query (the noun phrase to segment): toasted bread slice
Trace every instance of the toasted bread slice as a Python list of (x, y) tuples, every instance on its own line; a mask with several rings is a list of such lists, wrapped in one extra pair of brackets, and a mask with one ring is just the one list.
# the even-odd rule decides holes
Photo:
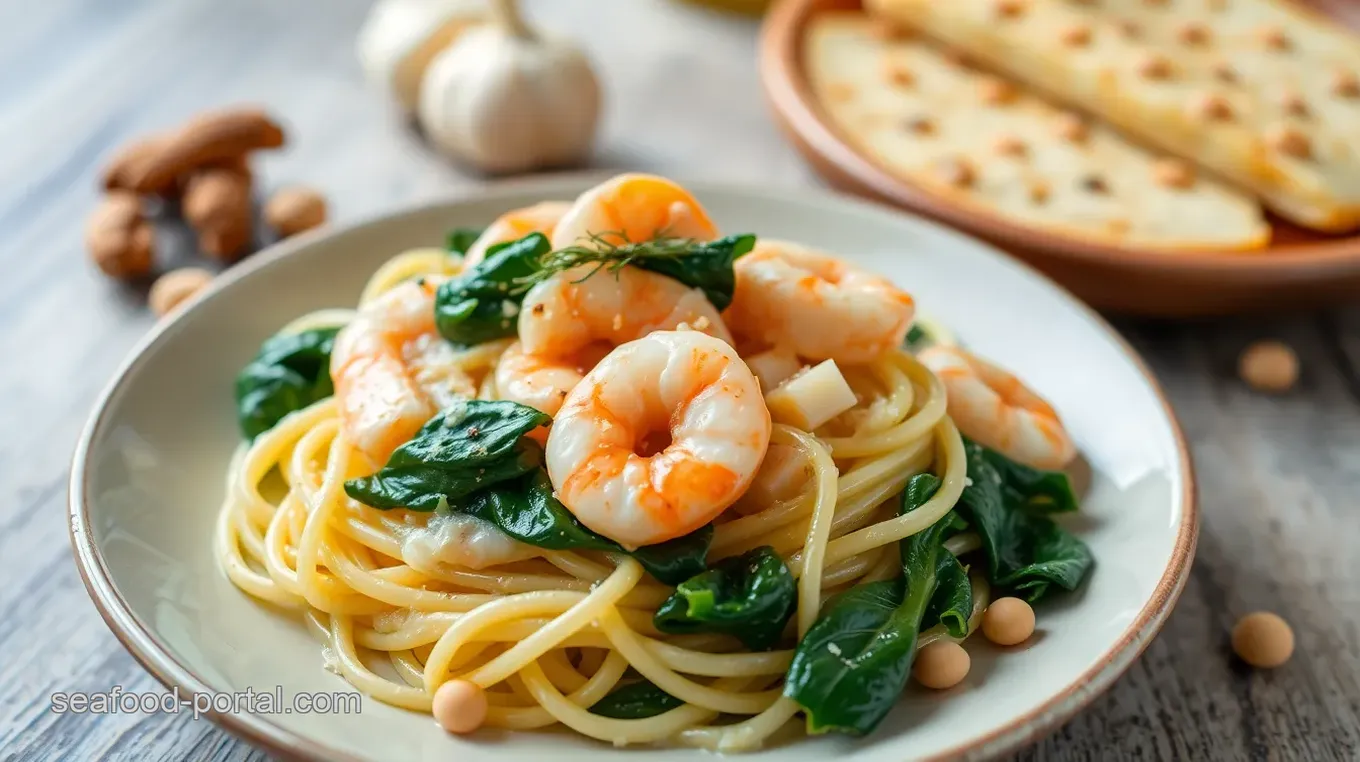
[(919, 187), (1013, 222), (1113, 244), (1172, 249), (1250, 249), (1264, 246), (1271, 233), (1255, 200), (1197, 174), (1187, 163), (1161, 158), (1124, 140), (1116, 133), (1049, 104), (1013, 83), (970, 68), (927, 40), (893, 31), (860, 12), (826, 12), (813, 19), (807, 36), (805, 68), (820, 106), (847, 139), (887, 168)]
[(1259, 195), (1269, 207), (1300, 225), (1335, 233), (1360, 226), (1360, 40), (1290, 3), (1279, 0), (1122, 0), (1118, 2), (1059, 0), (865, 0), (871, 11), (920, 29), (1068, 105), (1090, 111), (1137, 138), (1207, 168)]

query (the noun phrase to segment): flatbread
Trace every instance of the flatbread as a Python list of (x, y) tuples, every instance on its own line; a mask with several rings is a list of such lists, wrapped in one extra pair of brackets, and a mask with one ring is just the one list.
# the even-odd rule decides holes
[(1276, 0), (866, 0), (872, 11), (921, 29), (1069, 105), (1086, 109), (1138, 138), (1209, 169), (1259, 194), (1277, 213), (1309, 228), (1339, 232), (1360, 226), (1360, 40), (1291, 3)]
[(1130, 143), (1111, 130), (1053, 106), (1008, 81), (968, 67), (935, 44), (888, 28), (860, 12), (821, 13), (811, 21), (805, 48), (805, 67), (818, 103), (840, 132), (855, 146), (907, 181), (958, 203), (1025, 225), (1111, 244), (1168, 249), (1251, 249), (1265, 246), (1271, 233), (1255, 200), (1195, 172), (1188, 164), (1156, 155)]

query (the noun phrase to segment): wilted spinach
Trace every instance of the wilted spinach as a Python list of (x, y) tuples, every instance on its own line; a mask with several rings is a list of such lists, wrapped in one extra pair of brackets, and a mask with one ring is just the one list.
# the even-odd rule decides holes
[[(945, 538), (963, 523), (952, 511), (931, 526), (901, 542), (904, 577), (857, 586), (833, 599), (798, 645), (787, 675), (784, 695), (797, 701), (806, 711), (809, 733), (834, 731), (862, 735), (872, 731), (889, 712), (906, 684), (915, 655), (918, 634), (931, 612), (956, 635), (966, 634), (967, 618), (972, 605), (971, 588), (956, 558), (941, 546)], [(902, 513), (910, 512), (925, 503), (941, 484), (937, 477), (920, 474), (909, 482), (903, 494)]]
[(346, 493), (355, 500), (380, 509), (403, 508), (428, 512), (446, 503), (451, 504), (484, 489), (521, 476), (538, 468), (541, 462), (541, 452), (536, 444), (523, 438), (525, 434), (550, 420), (549, 416), (529, 407), (508, 401), (467, 400), (449, 407), (428, 421), (413, 439), (399, 447), (376, 474), (345, 482)]
[(1043, 514), (1075, 509), (1076, 501), (1066, 477), (1062, 473), (1037, 471), (1013, 462), (996, 452), (965, 440), (969, 484), (965, 487), (957, 509), (979, 535), (988, 560), (988, 580), (999, 590), (1017, 593), (1033, 603), (1046, 595), (1053, 584), (1071, 591), (1079, 585), (1094, 563), (1094, 558), (1085, 544)]
[(967, 444), (981, 451), (974, 455), (995, 468), (1000, 475), (1008, 501), (1027, 510), (1043, 513), (1063, 513), (1078, 511), (1078, 502), (1067, 475), (1060, 471), (1050, 471), (1037, 469), (1012, 461), (1000, 453), (968, 441)]
[(584, 277), (593, 277), (602, 270), (612, 274), (626, 266), (632, 266), (666, 275), (688, 286), (701, 289), (713, 305), (722, 311), (730, 304), (735, 286), (734, 261), (754, 248), (756, 237), (750, 234), (729, 236), (706, 242), (689, 239), (660, 237), (646, 241), (617, 243), (610, 234), (593, 235), (587, 244), (569, 246), (553, 251), (543, 258), (538, 271), (529, 280), (542, 280), (561, 272), (584, 266), (594, 266)]
[(793, 576), (779, 555), (770, 546), (761, 546), (739, 556), (723, 559), (707, 570), (681, 583), (655, 614), (653, 622), (659, 630), (673, 634), (705, 632), (727, 633), (735, 636), (752, 650), (767, 650), (777, 642), (796, 606), (796, 586)]
[[(584, 277), (592, 277), (602, 270), (612, 273), (629, 264), (666, 275), (701, 290), (720, 311), (730, 304), (735, 285), (733, 261), (751, 250), (756, 240), (752, 235), (731, 236), (707, 242), (684, 239), (659, 238), (644, 242), (616, 244), (599, 235), (589, 244), (552, 250), (547, 237), (534, 232), (520, 240), (490, 246), (486, 258), (471, 269), (442, 284), (436, 297), (436, 324), (442, 336), (458, 346), (468, 346), (515, 335), (519, 307), (531, 285), (575, 267), (595, 265)], [(470, 245), (464, 234), (471, 231), (456, 231), (450, 234), (449, 248)]]
[(383, 468), (371, 476), (346, 481), (345, 492), (357, 501), (380, 509), (403, 508), (425, 511), (441, 508), (481, 518), (517, 540), (536, 547), (629, 553), (654, 577), (666, 584), (677, 584), (703, 571), (713, 534), (711, 525), (670, 541), (626, 551), (620, 545), (587, 529), (556, 498), (546, 472), (541, 465), (541, 449), (524, 435), (550, 420), (546, 414), (510, 401), (469, 400), (446, 409), (428, 422), (413, 439), (397, 449)]
[(446, 236), (446, 249), (452, 253), (464, 255), (476, 240), (485, 231), (481, 229), (461, 227), (451, 230)]
[(649, 681), (641, 680), (615, 689), (591, 707), (589, 711), (593, 714), (616, 719), (641, 719), (656, 716), (684, 705), (684, 702), (666, 693)]
[(435, 321), (439, 333), (453, 344), (465, 347), (516, 335), (518, 309), (530, 285), (529, 279), (539, 270), (539, 261), (551, 248), (548, 239), (538, 232), (518, 240), (489, 247), (486, 258), (473, 267), (441, 284), (436, 294)]
[(332, 395), (333, 388), (329, 365), (338, 327), (328, 327), (287, 334), (276, 335), (264, 341), (257, 355), (237, 376), (234, 387), (238, 421), (244, 435), (251, 439), (272, 428), (285, 416)]

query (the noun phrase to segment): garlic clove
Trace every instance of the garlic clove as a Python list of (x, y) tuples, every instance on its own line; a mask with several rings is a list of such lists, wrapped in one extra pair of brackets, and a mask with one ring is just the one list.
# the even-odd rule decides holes
[(533, 34), (521, 34), (507, 27), (490, 24), (471, 29), (431, 61), (421, 86), (418, 115), (427, 137), (440, 151), (489, 173), (510, 173), (569, 164), (581, 160), (590, 150), (597, 124), (601, 99), (599, 85), (587, 56), (570, 41)]
[(420, 83), (431, 60), (469, 28), (485, 21), (485, 5), (477, 0), (378, 0), (370, 11), (357, 37), (357, 51), (361, 65), (370, 81), (390, 91), (405, 112), (414, 112), (418, 104)]

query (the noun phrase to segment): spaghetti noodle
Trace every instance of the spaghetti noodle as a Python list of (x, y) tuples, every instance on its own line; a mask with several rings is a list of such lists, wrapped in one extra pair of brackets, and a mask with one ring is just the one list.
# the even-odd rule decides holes
[[(898, 544), (942, 520), (959, 502), (969, 480), (965, 441), (947, 414), (946, 392), (941, 380), (904, 348), (843, 371), (858, 403), (812, 432), (775, 423), (770, 445), (791, 448), (811, 476), (793, 497), (725, 512), (714, 522), (708, 563), (766, 546), (782, 557), (796, 582), (796, 610), (777, 648), (752, 651), (728, 633), (669, 634), (657, 628), (652, 614), (675, 591), (646, 573), (631, 555), (605, 551), (528, 548), (515, 560), (476, 570), (445, 561), (439, 554), (448, 542), (500, 542), (493, 528), (447, 525), (458, 518), (442, 511), (378, 510), (347, 496), (345, 482), (374, 468), (348, 437), (337, 399), (328, 396), (292, 413), (239, 449), (230, 465), (214, 548), (229, 579), (250, 596), (299, 611), (321, 640), (332, 668), (365, 694), (392, 705), (429, 713), (436, 688), (452, 678), (470, 681), (486, 691), (489, 726), (525, 731), (558, 724), (616, 745), (668, 741), (730, 752), (756, 748), (796, 717), (801, 706), (783, 692), (795, 645), (813, 628), (827, 598), (860, 585), (902, 576)], [(363, 291), (360, 310), (404, 281), (457, 274), (459, 258), (441, 251), (419, 250), (399, 255), (380, 268)], [(625, 720), (590, 712), (592, 706), (639, 676), (673, 699), (670, 709)], [(494, 370), (511, 339), (499, 339), (447, 354), (448, 361), (474, 381), (478, 399), (499, 399)], [(936, 474), (940, 486), (920, 507), (899, 516), (898, 497), (917, 474)], [(966, 631), (972, 631), (989, 600), (988, 576), (974, 564)], [(341, 325), (353, 319), (352, 311), (326, 311), (301, 318), (284, 329), (293, 332)], [(977, 551), (983, 542), (971, 527), (946, 539), (944, 548), (956, 555)], [(921, 632), (915, 647), (954, 637), (941, 622)]]

